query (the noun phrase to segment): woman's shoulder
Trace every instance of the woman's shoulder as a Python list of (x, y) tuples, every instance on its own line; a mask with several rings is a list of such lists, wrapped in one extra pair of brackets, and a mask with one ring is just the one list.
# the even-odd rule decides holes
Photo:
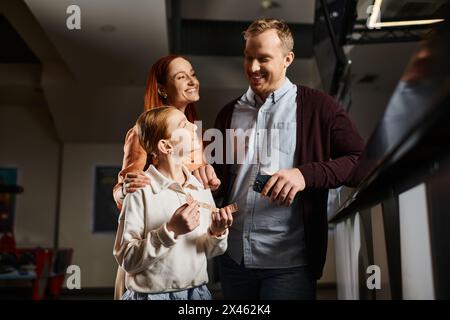
[(125, 142), (126, 142), (133, 139), (139, 139), (138, 136), (138, 130), (136, 125), (135, 125), (127, 131), (125, 138)]
[(133, 162), (139, 161), (140, 170), (144, 169), (147, 159), (147, 155), (145, 151), (140, 144), (138, 131), (136, 126), (129, 129), (127, 133), (125, 138), (124, 149), (125, 157), (132, 156), (129, 162)]

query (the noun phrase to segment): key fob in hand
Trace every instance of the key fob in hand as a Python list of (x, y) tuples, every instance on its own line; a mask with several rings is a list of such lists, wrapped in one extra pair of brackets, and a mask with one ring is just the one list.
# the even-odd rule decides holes
[[(253, 190), (259, 193), (261, 193), (268, 180), (271, 178), (271, 175), (264, 175), (258, 174), (253, 185)], [(268, 195), (269, 195), (271, 190), (269, 190)]]

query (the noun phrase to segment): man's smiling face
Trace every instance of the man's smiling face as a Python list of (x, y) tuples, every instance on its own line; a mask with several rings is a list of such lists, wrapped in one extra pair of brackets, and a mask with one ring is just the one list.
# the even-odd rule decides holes
[(265, 100), (270, 93), (280, 88), (284, 81), (287, 67), (293, 62), (294, 54), (286, 49), (283, 45), (275, 29), (269, 29), (257, 35), (247, 38), (244, 53), (244, 64), (245, 72), (252, 90), (260, 97)]

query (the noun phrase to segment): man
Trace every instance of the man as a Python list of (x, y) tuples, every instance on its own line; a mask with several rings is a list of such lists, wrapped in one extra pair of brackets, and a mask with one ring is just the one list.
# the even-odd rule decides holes
[[(237, 132), (249, 132), (242, 164), (216, 164), (216, 172), (222, 183), (219, 196), (226, 203), (237, 202), (240, 209), (230, 229), (228, 251), (220, 260), (220, 273), (223, 292), (226, 299), (314, 299), (316, 294), (316, 279), (320, 278), (325, 260), (327, 241), (327, 218), (326, 213), (328, 190), (344, 184), (363, 149), (364, 142), (343, 109), (330, 97), (319, 91), (292, 84), (286, 76), (287, 69), (294, 60), (292, 33), (283, 21), (271, 19), (255, 20), (244, 33), (245, 40), (244, 65), (250, 87), (244, 95), (225, 106), (218, 114), (215, 127), (225, 135), (227, 129), (243, 129)], [(264, 129), (277, 131), (280, 143), (269, 147), (277, 156), (263, 164), (258, 157), (269, 138), (261, 137)], [(260, 195), (251, 189), (258, 173), (273, 174)], [(237, 144), (224, 138), (224, 148)], [(224, 150), (224, 155), (230, 151), (236, 159), (236, 150)]]

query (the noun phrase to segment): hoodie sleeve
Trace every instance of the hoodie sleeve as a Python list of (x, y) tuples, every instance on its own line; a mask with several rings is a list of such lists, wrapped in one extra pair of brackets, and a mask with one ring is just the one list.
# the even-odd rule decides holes
[(165, 223), (156, 229), (146, 232), (145, 227), (145, 216), (149, 199), (144, 199), (144, 190), (141, 189), (125, 197), (121, 213), (119, 217), (119, 224), (116, 236), (113, 253), (120, 266), (128, 273), (137, 273), (146, 269), (167, 254), (177, 241), (174, 236), (173, 232), (169, 232)]

